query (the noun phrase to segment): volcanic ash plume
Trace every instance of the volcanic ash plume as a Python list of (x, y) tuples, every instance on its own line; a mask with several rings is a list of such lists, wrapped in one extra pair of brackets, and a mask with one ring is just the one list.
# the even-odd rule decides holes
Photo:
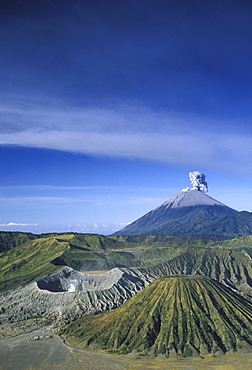
[(194, 190), (198, 190), (202, 192), (207, 192), (208, 190), (207, 182), (205, 180), (205, 175), (198, 171), (192, 171), (194, 172), (189, 172), (189, 177)]

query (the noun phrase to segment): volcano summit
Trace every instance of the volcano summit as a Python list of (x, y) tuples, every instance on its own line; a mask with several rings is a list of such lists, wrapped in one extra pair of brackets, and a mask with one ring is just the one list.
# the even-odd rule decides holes
[(124, 228), (115, 233), (114, 235), (135, 235), (158, 234), (167, 234), (171, 233), (180, 234), (196, 233), (190, 228), (190, 232), (187, 232), (188, 227), (193, 223), (207, 219), (212, 219), (216, 217), (221, 217), (237, 213), (237, 211), (210, 197), (203, 193), (209, 190), (205, 181), (205, 175), (197, 171), (188, 173), (193, 187), (184, 189), (176, 195), (165, 202), (155, 209), (149, 212)]

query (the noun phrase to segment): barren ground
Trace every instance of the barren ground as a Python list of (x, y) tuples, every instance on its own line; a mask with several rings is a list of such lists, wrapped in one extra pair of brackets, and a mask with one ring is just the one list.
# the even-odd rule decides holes
[[(158, 358), (149, 358), (151, 357), (140, 358), (133, 356), (129, 356), (109, 355), (101, 351), (96, 353), (85, 351), (81, 351), (68, 347), (58, 336), (53, 334), (49, 329), (39, 330), (12, 338), (0, 339), (0, 370), (40, 370), (44, 369), (67, 370), (95, 370), (122, 369), (143, 370), (147, 369), (168, 370), (179, 370), (183, 369), (190, 370), (252, 370), (252, 354), (230, 354), (219, 357), (207, 356), (204, 358), (178, 358), (174, 359)], [(42, 336), (50, 334), (54, 336), (50, 339), (42, 339), (35, 341), (29, 340), (34, 336)]]

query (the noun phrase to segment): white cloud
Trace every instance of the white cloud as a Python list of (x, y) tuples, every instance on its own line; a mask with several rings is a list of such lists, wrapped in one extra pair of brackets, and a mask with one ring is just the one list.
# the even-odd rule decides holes
[(9, 222), (10, 223), (0, 224), (1, 227), (16, 226), (38, 226), (38, 224), (36, 223), (23, 223)]
[(69, 224), (66, 226), (62, 225), (55, 227), (55, 230), (59, 232), (67, 232), (67, 231), (83, 233), (95, 233), (108, 235), (113, 233), (121, 228), (127, 224), (125, 223), (105, 223), (107, 224), (101, 223), (96, 223), (88, 224), (76, 223), (78, 224), (71, 223), (73, 224)]
[(52, 149), (86, 154), (160, 161), (178, 165), (187, 165), (202, 166), (207, 168), (250, 171), (245, 160), (252, 155), (252, 135), (243, 134), (236, 129), (241, 123), (229, 122), (228, 131), (222, 128), (227, 127), (227, 122), (189, 114), (177, 114), (169, 112), (157, 112), (141, 107), (121, 105), (111, 108), (97, 107), (87, 107), (79, 108), (73, 107), (51, 106), (47, 104), (36, 105), (23, 102), (23, 105), (17, 103), (7, 104), (1, 108), (2, 118), (0, 122), (1, 131), (0, 138), (0, 144)]

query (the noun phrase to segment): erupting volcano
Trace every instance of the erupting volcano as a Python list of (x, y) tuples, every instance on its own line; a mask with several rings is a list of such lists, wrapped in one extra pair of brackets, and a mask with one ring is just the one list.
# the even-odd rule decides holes
[(196, 221), (216, 217), (230, 215), (238, 212), (237, 211), (212, 198), (205, 194), (209, 189), (205, 180), (205, 175), (198, 171), (188, 173), (192, 184), (192, 188), (187, 187), (155, 209), (146, 214), (117, 232), (113, 235), (135, 235), (158, 234), (168, 234), (170, 233), (187, 234), (187, 232), (183, 232), (183, 228)]

